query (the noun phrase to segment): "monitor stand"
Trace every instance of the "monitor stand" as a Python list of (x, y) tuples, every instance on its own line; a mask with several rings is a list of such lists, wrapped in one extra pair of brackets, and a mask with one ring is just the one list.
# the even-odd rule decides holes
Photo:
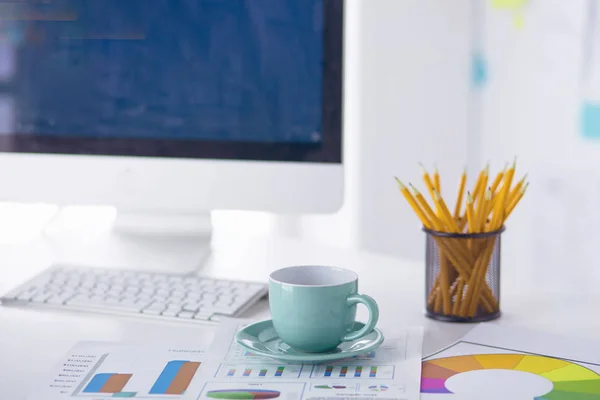
[(44, 237), (53, 252), (56, 263), (83, 266), (130, 269), (137, 270), (160, 271), (171, 273), (196, 273), (207, 260), (211, 253), (212, 224), (210, 212), (194, 214), (158, 213), (127, 210), (117, 210), (111, 207), (74, 207), (64, 207), (44, 230)]

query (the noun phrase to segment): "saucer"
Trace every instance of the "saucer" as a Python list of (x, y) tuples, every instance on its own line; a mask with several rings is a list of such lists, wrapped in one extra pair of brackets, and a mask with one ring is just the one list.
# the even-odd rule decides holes
[[(335, 349), (329, 352), (321, 353), (308, 353), (293, 349), (282, 340), (277, 334), (274, 328), (271, 319), (251, 324), (245, 327), (237, 333), (235, 339), (237, 343), (250, 352), (256, 355), (262, 356), (280, 361), (292, 363), (318, 363), (339, 360), (354, 357), (374, 350), (380, 346), (384, 340), (384, 336), (380, 330), (376, 328), (370, 333), (356, 340), (352, 341), (343, 342)], [(358, 330), (365, 326), (360, 322), (355, 322), (354, 329)]]

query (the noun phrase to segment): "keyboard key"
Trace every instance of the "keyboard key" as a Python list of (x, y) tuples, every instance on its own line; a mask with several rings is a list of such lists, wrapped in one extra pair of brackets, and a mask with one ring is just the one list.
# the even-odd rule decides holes
[(61, 305), (65, 303), (69, 298), (70, 297), (64, 297), (57, 295), (53, 296), (52, 296), (46, 300), (47, 305), (48, 304), (55, 305)]
[(149, 300), (147, 301), (154, 299), (152, 298), (154, 297), (149, 294), (145, 293), (141, 293), (139, 294), (138, 294), (137, 298), (143, 300)]
[(228, 306), (216, 306), (212, 308), (214, 312), (220, 314), (229, 315), (233, 313), (236, 309)]
[(221, 303), (223, 303), (228, 305), (232, 303), (234, 299), (234, 297), (230, 295), (220, 295), (218, 298), (218, 302)]
[(156, 315), (160, 315), (163, 310), (160, 310), (148, 308), (149, 309), (146, 309), (142, 310), (142, 313), (145, 314)]
[(167, 307), (166, 306), (164, 303), (156, 302), (151, 302), (146, 308), (158, 309), (163, 310)]
[(210, 312), (199, 312), (195, 314), (193, 318), (195, 319), (202, 320), (210, 320), (210, 317), (214, 314)]
[(209, 301), (209, 300), (213, 301), (217, 299), (217, 295), (213, 293), (206, 293), (202, 296), (202, 300), (204, 300)]
[(190, 311), (195, 312), (201, 309), (202, 305), (199, 303), (187, 303), (183, 305), (182, 308), (185, 311)]
[(189, 319), (193, 318), (195, 314), (194, 312), (186, 311), (181, 311), (177, 316), (177, 317), (182, 318)]
[(161, 313), (161, 315), (169, 317), (175, 317), (178, 313), (179, 312), (175, 310), (171, 310), (167, 309)]
[(151, 287), (145, 286), (147, 287), (143, 287), (140, 292), (141, 294), (145, 294), (149, 295), (154, 294), (155, 290), (153, 287)]
[(47, 299), (51, 297), (50, 295), (44, 294), (38, 294), (40, 295), (36, 295), (31, 298), (30, 301), (40, 303), (44, 303)]

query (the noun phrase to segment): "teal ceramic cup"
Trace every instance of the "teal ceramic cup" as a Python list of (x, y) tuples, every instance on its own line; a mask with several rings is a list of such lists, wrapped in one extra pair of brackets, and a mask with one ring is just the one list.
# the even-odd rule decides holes
[[(356, 273), (340, 268), (325, 266), (294, 266), (277, 270), (270, 275), (269, 284), (269, 298), (271, 315), (275, 331), (284, 342), (296, 350), (307, 352), (326, 352), (331, 351), (344, 341), (356, 340), (372, 332), (380, 316), (377, 304), (370, 296), (358, 294), (358, 277)], [(353, 330), (356, 316), (356, 308), (359, 303), (365, 305), (369, 311), (369, 320), (361, 330)]]

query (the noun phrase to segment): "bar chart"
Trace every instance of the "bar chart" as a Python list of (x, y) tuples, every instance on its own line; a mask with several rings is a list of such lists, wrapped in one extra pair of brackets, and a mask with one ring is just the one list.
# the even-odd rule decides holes
[[(110, 393), (114, 394), (119, 393), (129, 393), (122, 391), (132, 376), (132, 374), (104, 373), (94, 375), (83, 391), (83, 393)], [(136, 392), (128, 392), (132, 395), (128, 397), (135, 397)], [(120, 397), (127, 397), (124, 395)]]
[(191, 382), (201, 363), (197, 362), (176, 360), (177, 361), (169, 361), (149, 392), (149, 394), (183, 394)]
[(146, 395), (179, 395), (183, 394), (190, 384), (196, 373), (201, 363), (187, 360), (172, 360), (167, 363), (149, 390), (142, 390), (136, 391), (124, 390), (134, 375), (133, 373), (95, 373), (80, 393), (83, 394), (112, 394), (112, 397), (131, 398)]
[(203, 383), (196, 379), (202, 361), (203, 351), (190, 349), (164, 348), (153, 346), (146, 346), (134, 347), (116, 344), (108, 344), (100, 342), (81, 343), (77, 349), (79, 356), (72, 354), (66, 361), (65, 366), (61, 371), (63, 375), (67, 368), (74, 369), (69, 360), (89, 359), (93, 360), (86, 368), (78, 367), (81, 372), (68, 391), (65, 387), (55, 389), (71, 396), (99, 400), (121, 398), (127, 398), (165, 400), (179, 400), (185, 396), (186, 391), (200, 390)]
[(239, 362), (243, 363), (248, 361), (253, 360), (264, 358), (250, 351), (246, 350), (240, 346), (235, 343), (228, 352), (227, 360), (231, 362)]
[(215, 377), (228, 378), (297, 378), (300, 376), (303, 367), (300, 365), (265, 365), (259, 364), (247, 365), (223, 364), (220, 367)]
[(350, 365), (346, 366), (342, 365), (329, 366), (325, 365), (316, 365), (311, 372), (311, 378), (319, 378), (346, 379), (350, 378), (367, 379), (393, 379), (394, 375), (394, 366), (390, 365), (378, 365), (374, 366), (354, 365)]

